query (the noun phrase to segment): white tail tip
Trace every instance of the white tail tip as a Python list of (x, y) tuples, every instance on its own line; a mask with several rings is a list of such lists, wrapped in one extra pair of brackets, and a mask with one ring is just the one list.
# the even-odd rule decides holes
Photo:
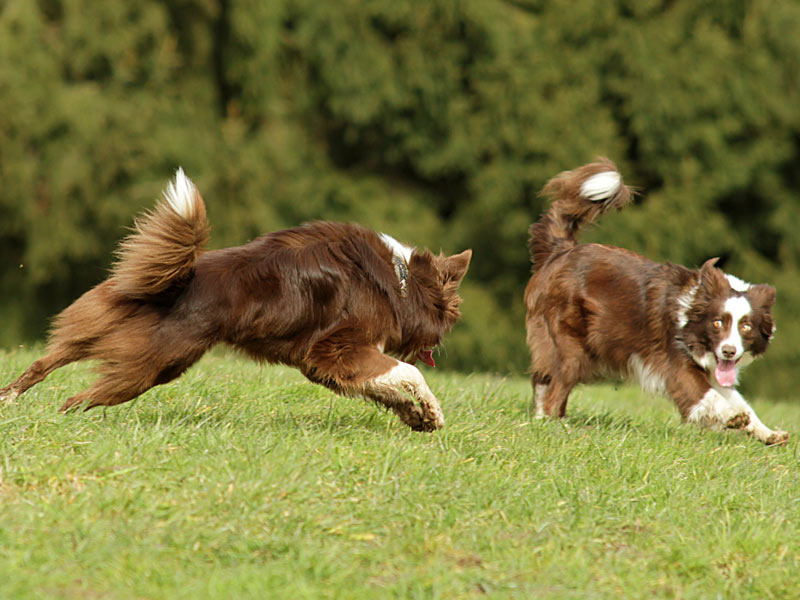
[(169, 183), (164, 193), (164, 197), (174, 211), (189, 221), (194, 215), (195, 211), (195, 196), (197, 193), (197, 188), (193, 183), (185, 174), (182, 168), (179, 167), (176, 172), (174, 180)]
[(590, 177), (582, 184), (580, 192), (582, 196), (591, 201), (595, 202), (605, 200), (610, 198), (619, 190), (621, 183), (621, 177), (619, 173), (615, 171), (607, 171), (596, 174)]

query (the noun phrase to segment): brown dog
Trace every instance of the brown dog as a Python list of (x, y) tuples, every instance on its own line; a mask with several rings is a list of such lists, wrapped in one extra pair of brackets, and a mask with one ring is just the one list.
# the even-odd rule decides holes
[(646, 389), (672, 396), (684, 420), (716, 428), (741, 428), (768, 444), (785, 442), (789, 434), (767, 428), (736, 389), (739, 369), (766, 351), (775, 329), (770, 311), (775, 299), (775, 289), (767, 285), (751, 285), (714, 267), (716, 259), (709, 260), (698, 270), (654, 262), (625, 249), (597, 244), (578, 244), (576, 236), (580, 228), (611, 208), (621, 209), (632, 197), (613, 163), (603, 160), (554, 177), (542, 191), (555, 200), (549, 211), (529, 229), (533, 274), (524, 293), (527, 309), (527, 341), (532, 354), (531, 367), (536, 415), (564, 417), (569, 393), (575, 385), (607, 375), (637, 378)]
[(444, 419), (438, 402), (414, 363), (418, 357), (433, 366), (432, 350), (460, 316), (457, 289), (467, 270), (472, 251), (445, 258), (404, 246), (386, 234), (380, 235), (355, 224), (317, 222), (269, 234), (243, 246), (203, 252), (209, 232), (204, 203), (193, 183), (179, 170), (154, 211), (137, 220), (136, 231), (121, 243), (115, 268), (108, 280), (88, 291), (56, 317), (45, 357), (34, 362), (18, 379), (0, 391), (0, 397), (11, 401), (63, 365), (83, 359), (99, 359), (101, 377), (92, 387), (68, 399), (60, 409), (116, 405), (131, 400), (152, 387), (177, 378), (215, 344), (224, 342), (259, 360), (295, 366), (309, 379), (341, 394), (365, 396), (393, 410), (410, 428), (427, 431), (443, 427)]

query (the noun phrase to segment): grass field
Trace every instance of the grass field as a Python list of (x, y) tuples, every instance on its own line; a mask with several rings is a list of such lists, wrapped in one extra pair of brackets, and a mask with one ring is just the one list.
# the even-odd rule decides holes
[[(87, 385), (93, 375), (86, 366), (65, 367), (11, 405), (0, 406), (0, 598), (282, 598), (796, 598), (800, 592), (800, 483), (798, 472), (800, 406), (754, 401), (761, 420), (794, 433), (787, 446), (768, 448), (738, 433), (714, 433), (681, 424), (670, 403), (627, 387), (584, 387), (573, 394), (565, 423), (532, 420), (527, 380), (424, 371), (445, 412), (448, 425), (438, 434), (410, 432), (393, 415), (360, 400), (337, 398), (288, 369), (260, 366), (221, 352), (208, 356), (179, 381), (151, 391), (136, 401), (116, 408), (63, 416), (56, 410), (65, 397)], [(0, 352), (0, 382), (7, 383), (37, 355), (34, 351)]]

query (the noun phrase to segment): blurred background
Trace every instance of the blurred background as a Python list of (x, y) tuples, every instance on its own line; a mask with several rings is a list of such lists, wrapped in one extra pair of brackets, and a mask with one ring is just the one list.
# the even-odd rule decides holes
[(529, 273), (527, 227), (546, 207), (537, 193), (549, 177), (605, 154), (617, 162), (627, 182), (641, 190), (636, 204), (620, 214), (609, 214), (582, 239), (622, 245), (656, 259), (697, 267), (708, 257), (721, 256), (724, 269), (750, 281), (776, 284), (778, 332), (769, 354), (747, 370), (745, 391), (777, 398), (793, 394), (800, 331), (800, 2), (793, 0), (416, 0), (0, 0), (0, 349), (43, 340), (50, 317), (107, 275), (114, 248), (139, 210), (150, 207), (177, 166), (182, 165), (202, 190), (213, 227), (211, 248), (243, 243), (265, 232), (313, 219), (354, 220), (433, 251), (475, 250), (464, 288), (463, 319), (449, 336), (437, 361), (446, 368), (523, 374), (528, 363), (522, 295)]

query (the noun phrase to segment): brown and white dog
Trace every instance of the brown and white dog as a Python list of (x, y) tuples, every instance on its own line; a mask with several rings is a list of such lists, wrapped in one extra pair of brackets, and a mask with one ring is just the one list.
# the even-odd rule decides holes
[(100, 379), (88, 389), (68, 399), (60, 410), (116, 405), (131, 400), (152, 387), (176, 379), (216, 343), (227, 343), (257, 360), (292, 365), (308, 378), (341, 394), (363, 396), (392, 409), (411, 429), (429, 431), (444, 426), (441, 407), (414, 363), (418, 358), (433, 366), (432, 350), (460, 316), (457, 288), (468, 268), (471, 250), (447, 257), (413, 249), (355, 224), (316, 222), (266, 235), (244, 246), (204, 252), (209, 232), (204, 203), (194, 184), (179, 170), (154, 210), (137, 220), (135, 232), (122, 241), (111, 277), (80, 297), (56, 317), (45, 357), (34, 362), (18, 379), (0, 391), (0, 398), (13, 400), (58, 367), (83, 359), (100, 359)]
[(698, 271), (668, 263), (656, 263), (630, 251), (607, 245), (577, 243), (576, 235), (580, 228), (611, 208), (621, 209), (633, 197), (613, 163), (605, 159), (559, 175), (547, 182), (542, 193), (554, 200), (551, 209), (529, 229), (533, 274), (524, 293), (527, 310), (527, 342), (531, 352), (531, 369), (536, 416), (564, 417), (570, 390), (577, 384), (608, 375), (637, 378), (646, 390), (671, 396), (684, 420), (715, 428), (741, 428), (769, 445), (787, 441), (788, 433), (767, 428), (735, 388), (741, 368), (766, 351), (775, 329), (770, 311), (775, 299), (775, 289), (767, 285), (751, 285), (714, 267), (716, 259), (708, 260)]

